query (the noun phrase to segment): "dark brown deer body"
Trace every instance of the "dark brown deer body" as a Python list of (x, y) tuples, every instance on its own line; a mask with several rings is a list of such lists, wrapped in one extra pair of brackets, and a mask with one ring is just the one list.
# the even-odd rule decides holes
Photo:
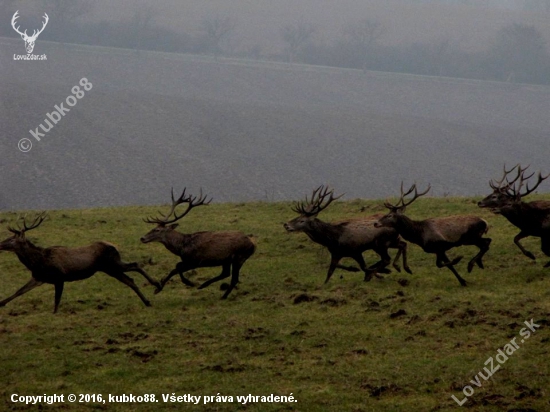
[[(491, 239), (482, 237), (488, 230), (488, 225), (486, 221), (476, 216), (460, 215), (438, 218), (433, 218), (420, 221), (413, 220), (404, 215), (405, 208), (417, 198), (427, 193), (430, 187), (425, 192), (418, 194), (415, 184), (406, 193), (401, 186), (401, 198), (395, 206), (386, 201), (385, 205), (391, 212), (379, 220), (375, 226), (380, 227), (390, 227), (395, 229), (404, 239), (421, 247), (425, 252), (436, 254), (436, 264), (438, 268), (448, 267), (456, 277), (462, 286), (466, 286), (466, 282), (458, 273), (454, 267), (462, 258), (462, 255), (450, 261), (446, 254), (448, 250), (461, 245), (475, 245), (480, 249), (479, 253), (471, 259), (468, 265), (468, 272), (471, 272), (475, 264), (483, 268), (482, 256), (489, 250)], [(403, 198), (414, 191), (414, 198), (406, 203)]]
[[(516, 165), (515, 167), (508, 171), (504, 168), (504, 177), (498, 182), (490, 181), (490, 185), (493, 189), (493, 193), (488, 196), (478, 203), (478, 206), (482, 208), (488, 208), (496, 214), (500, 214), (506, 218), (514, 225), (520, 229), (520, 233), (514, 237), (514, 242), (522, 252), (525, 255), (531, 259), (535, 260), (534, 254), (526, 250), (519, 241), (526, 237), (532, 236), (541, 238), (541, 250), (546, 256), (550, 256), (550, 201), (541, 201), (523, 202), (522, 198), (531, 193), (540, 185), (540, 183), (550, 176), (542, 177), (539, 172), (537, 181), (531, 189), (527, 183), (525, 192), (521, 193), (521, 189), (526, 182), (533, 174), (527, 177), (525, 175), (527, 167), (522, 169), (520, 165)], [(511, 181), (507, 180), (507, 176), (517, 168), (517, 176)], [(550, 268), (550, 261), (544, 266)]]
[[(326, 208), (332, 201), (338, 199), (333, 196), (333, 191), (321, 186), (314, 191), (311, 200), (306, 199), (306, 203), (299, 203), (293, 210), (301, 215), (283, 225), (288, 232), (305, 232), (311, 240), (327, 248), (332, 256), (325, 283), (329, 281), (336, 268), (355, 271), (356, 269), (338, 265), (341, 259), (347, 257), (354, 259), (365, 273), (364, 281), (369, 281), (375, 272), (388, 273), (387, 266), (392, 262), (388, 252), (388, 248), (395, 248), (399, 250), (392, 265), (400, 272), (400, 268), (396, 262), (403, 253), (403, 264), (406, 271), (412, 273), (407, 263), (406, 256), (407, 245), (399, 237), (396, 231), (390, 228), (375, 228), (374, 223), (383, 215), (376, 215), (330, 223), (324, 222), (317, 218), (318, 213)], [(379, 255), (381, 260), (370, 267), (366, 266), (362, 253), (367, 250), (373, 250)]]
[[(183, 272), (202, 267), (213, 267), (222, 266), (222, 274), (203, 283), (198, 289), (204, 288), (213, 283), (231, 276), (231, 282), (221, 299), (225, 299), (238, 283), (240, 270), (245, 261), (255, 252), (255, 244), (250, 237), (240, 232), (229, 231), (209, 232), (200, 232), (189, 234), (184, 234), (176, 231), (177, 224), (170, 224), (186, 215), (192, 207), (208, 204), (202, 194), (197, 198), (185, 197), (185, 189), (179, 199), (175, 200), (172, 192), (172, 208), (170, 212), (161, 218), (149, 218), (145, 222), (158, 224), (157, 226), (140, 239), (143, 243), (160, 242), (171, 252), (182, 259), (172, 271), (160, 281), (160, 287), (155, 293), (159, 292), (172, 277), (179, 273), (181, 281), (190, 287), (195, 285), (185, 277)], [(176, 207), (184, 202), (188, 204), (187, 210), (182, 214), (178, 216), (175, 212)], [(175, 218), (169, 218), (173, 213)]]
[(72, 248), (57, 246), (43, 248), (33, 245), (25, 236), (25, 232), (38, 226), (44, 219), (44, 215), (39, 215), (30, 227), (25, 226), (21, 230), (9, 229), (14, 235), (0, 243), (0, 250), (15, 252), (19, 259), (31, 272), (32, 277), (30, 281), (13, 295), (0, 302), (1, 307), (14, 299), (45, 283), (55, 285), (55, 298), (54, 313), (57, 311), (65, 283), (87, 279), (99, 271), (106, 273), (133, 289), (135, 293), (139, 296), (146, 306), (150, 306), (150, 302), (144, 296), (131, 278), (124, 273), (132, 271), (141, 273), (150, 283), (158, 287), (158, 283), (149, 277), (146, 272), (141, 269), (137, 263), (123, 263), (119, 253), (114, 245), (106, 242), (97, 242), (87, 246)]

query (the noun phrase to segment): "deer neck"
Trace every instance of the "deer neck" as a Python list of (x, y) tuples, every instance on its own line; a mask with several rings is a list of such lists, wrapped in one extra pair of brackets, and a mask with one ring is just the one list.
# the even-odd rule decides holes
[(167, 232), (160, 242), (171, 252), (176, 255), (180, 255), (183, 247), (187, 242), (190, 235), (185, 234), (178, 232), (174, 230), (169, 231), (171, 232)]
[(337, 245), (342, 233), (342, 229), (335, 225), (328, 223), (322, 221), (314, 217), (310, 222), (308, 226), (304, 230), (304, 231), (312, 241), (313, 241), (324, 246), (329, 247)]
[(14, 251), (21, 263), (25, 265), (28, 269), (32, 271), (36, 268), (42, 266), (44, 261), (44, 249), (40, 247), (36, 246), (31, 242), (27, 240), (23, 243)]
[(423, 245), (423, 238), (424, 226), (421, 221), (416, 221), (404, 215), (398, 215), (396, 223), (394, 227), (399, 234), (406, 240), (412, 243), (419, 245)]
[(508, 207), (500, 209), (500, 213), (518, 228), (527, 227), (533, 223), (537, 224), (535, 215), (537, 208), (528, 203), (521, 201)]

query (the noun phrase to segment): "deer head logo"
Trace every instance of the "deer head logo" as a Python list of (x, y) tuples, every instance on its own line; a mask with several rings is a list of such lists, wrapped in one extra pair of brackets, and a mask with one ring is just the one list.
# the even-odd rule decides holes
[(13, 28), (17, 33), (21, 35), (22, 38), (25, 42), (25, 46), (28, 54), (32, 53), (34, 48), (36, 39), (46, 26), (49, 20), (49, 16), (45, 13), (43, 17), (44, 19), (43, 25), (41, 29), (37, 31), (38, 30), (33, 30), (33, 34), (30, 36), (27, 35), (27, 29), (23, 33), (19, 29), (20, 25), (16, 27), (17, 22), (16, 21), (19, 17), (18, 11), (16, 11), (12, 19), (11, 23)]

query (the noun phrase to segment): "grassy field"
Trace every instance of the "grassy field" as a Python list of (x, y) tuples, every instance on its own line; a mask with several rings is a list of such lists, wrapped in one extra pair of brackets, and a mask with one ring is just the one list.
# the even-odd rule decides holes
[[(409, 262), (414, 274), (394, 273), (365, 284), (361, 273), (336, 272), (328, 285), (323, 284), (330, 255), (303, 234), (286, 234), (281, 224), (295, 216), (288, 203), (215, 204), (195, 210), (180, 224), (180, 231), (235, 229), (257, 236), (257, 252), (243, 267), (240, 286), (223, 302), (218, 283), (203, 290), (184, 286), (176, 276), (158, 296), (139, 274), (131, 274), (153, 305), (148, 309), (128, 287), (101, 273), (85, 281), (67, 284), (58, 314), (53, 315), (53, 285), (42, 286), (0, 308), (0, 353), (0, 410), (39, 410), (37, 406), (10, 402), (11, 395), (75, 394), (130, 395), (156, 394), (157, 403), (66, 403), (44, 408), (82, 411), (99, 410), (118, 411), (199, 410), (203, 411), (266, 410), (328, 411), (441, 411), (461, 409), (450, 395), (463, 399), (463, 386), (470, 385), (475, 390), (461, 408), (476, 411), (549, 410), (548, 321), (550, 317), (550, 269), (541, 268), (549, 259), (541, 255), (538, 239), (527, 239), (522, 243), (540, 259), (535, 263), (524, 257), (511, 240), (518, 230), (501, 217), (478, 209), (473, 198), (423, 198), (409, 208), (408, 215), (417, 218), (465, 213), (475, 213), (489, 220), (492, 245), (484, 260), (486, 269), (466, 273), (466, 258), (457, 267), (470, 286), (462, 288), (449, 270), (435, 268), (435, 257), (411, 245)], [(155, 279), (164, 276), (179, 260), (158, 244), (141, 245), (139, 238), (151, 228), (140, 219), (157, 211), (157, 207), (130, 207), (105, 209), (52, 211), (42, 225), (27, 236), (40, 246), (62, 245), (77, 246), (103, 239), (118, 245), (124, 261), (138, 261)], [(13, 253), (0, 253), (1, 299), (10, 295), (31, 277)], [(379, 201), (356, 200), (336, 203), (320, 217), (327, 221), (383, 211)], [(470, 383), (492, 355), (516, 336), (520, 347), (480, 388)], [(233, 396), (233, 402), (201, 402), (197, 405), (163, 401), (162, 395)], [(239, 406), (237, 395), (293, 395), (295, 403), (251, 403)], [(524, 321), (533, 319), (541, 327), (519, 344)], [(197, 283), (218, 274), (217, 269), (200, 269), (190, 278)], [(15, 223), (17, 213), (1, 213), (2, 226)], [(474, 247), (449, 253), (473, 256)], [(368, 264), (375, 262), (373, 252), (364, 253)]]

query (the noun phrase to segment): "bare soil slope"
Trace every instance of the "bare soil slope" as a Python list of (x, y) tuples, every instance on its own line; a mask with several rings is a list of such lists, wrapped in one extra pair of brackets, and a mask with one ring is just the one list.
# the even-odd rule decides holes
[[(46, 53), (49, 60), (36, 62), (14, 61), (12, 55), (24, 53), (23, 42), (15, 39), (0, 39), (0, 122), (1, 178), (0, 209), (66, 208), (134, 204), (157, 204), (167, 201), (170, 187), (203, 189), (218, 201), (298, 199), (322, 182), (333, 185), (348, 197), (383, 197), (395, 194), (402, 179), (432, 185), (435, 194), (469, 195), (486, 193), (488, 178), (498, 177), (503, 163), (531, 163), (533, 168), (548, 171), (550, 87), (542, 87), (389, 74), (272, 63), (266, 63), (65, 45), (39, 42), (34, 53)], [(84, 76), (94, 85), (40, 142), (34, 141), (28, 129), (36, 129)], [(25, 136), (35, 144), (29, 153), (20, 153), (16, 143)]]

